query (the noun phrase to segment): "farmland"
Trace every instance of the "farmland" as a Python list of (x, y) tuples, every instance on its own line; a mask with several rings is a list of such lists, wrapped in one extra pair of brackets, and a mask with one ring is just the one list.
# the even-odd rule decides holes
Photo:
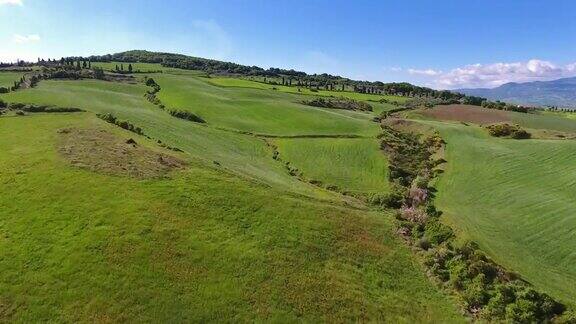
[(318, 181), (328, 186), (332, 185), (358, 194), (371, 194), (387, 192), (388, 188), (387, 161), (379, 150), (379, 142), (374, 139), (350, 139), (346, 138), (330, 139), (302, 138), (298, 139), (282, 139), (276, 140), (281, 158), (290, 162), (292, 168), (297, 168), (305, 178)]
[[(178, 71), (153, 75), (162, 88), (160, 98), (168, 107), (193, 110), (208, 121), (204, 125), (176, 118), (144, 99), (145, 85), (91, 80), (67, 81), (41, 81), (37, 87), (0, 95), (4, 101), (81, 108), (87, 112), (17, 115), (10, 113), (0, 118), (0, 149), (8, 154), (0, 155), (0, 179), (5, 193), (0, 197), (0, 264), (3, 270), (0, 276), (0, 319), (8, 321), (149, 321), (225, 321), (231, 318), (241, 321), (320, 321), (459, 322), (463, 320), (454, 301), (430, 282), (410, 251), (396, 236), (390, 211), (374, 211), (359, 201), (308, 183), (290, 175), (281, 161), (274, 160), (270, 143), (277, 145), (282, 159), (290, 159), (307, 174), (348, 191), (364, 193), (387, 191), (387, 162), (377, 143), (378, 124), (371, 122), (372, 114), (302, 106), (299, 95), (266, 90), (217, 87), (192, 72)], [(150, 139), (121, 129), (96, 118), (95, 113), (110, 113), (141, 128)], [(160, 161), (181, 160), (172, 171), (141, 177), (156, 169), (137, 165), (155, 162), (154, 153), (164, 156)], [(89, 134), (101, 134), (106, 140), (91, 144)], [(150, 150), (148, 161), (132, 155)], [(264, 138), (242, 132), (269, 134), (277, 137)], [(182, 152), (169, 151), (162, 146), (179, 148)], [(301, 135), (325, 138), (287, 138)], [(109, 154), (101, 145), (111, 145)]]
[[(364, 100), (366, 94), (337, 93), (372, 105), (374, 111), (327, 108), (308, 105), (309, 99), (333, 95), (292, 91), (296, 87), (268, 88), (268, 84), (239, 79), (210, 76), (203, 72), (134, 64), (142, 68), (162, 68), (162, 73), (137, 73), (123, 81), (81, 80), (43, 80), (35, 87), (3, 94), (0, 98), (6, 102), (83, 109), (83, 113), (9, 113), (1, 118), (4, 152), (13, 152), (0, 161), (6, 173), (1, 174), (10, 194), (3, 197), (4, 219), (13, 214), (32, 215), (7, 222), (7, 237), (24, 237), (23, 229), (33, 223), (36, 233), (17, 249), (13, 240), (5, 240), (7, 254), (2, 259), (8, 272), (0, 279), (7, 283), (30, 258), (52, 267), (25, 273), (25, 277), (0, 294), (10, 319), (27, 320), (67, 319), (77, 321), (103, 316), (119, 320), (166, 321), (176, 318), (215, 321), (233, 317), (243, 320), (297, 319), (331, 321), (370, 320), (461, 321), (458, 311), (461, 301), (456, 302), (426, 278), (421, 266), (396, 235), (397, 225), (389, 205), (391, 190), (391, 165), (381, 146), (382, 128), (375, 116), (398, 105)], [(570, 246), (576, 221), (570, 213), (573, 196), (568, 188), (576, 182), (571, 153), (576, 148), (572, 141), (494, 139), (479, 126), (502, 122), (517, 123), (531, 131), (570, 133), (575, 128), (576, 121), (551, 114), (527, 114), (461, 105), (451, 105), (397, 113), (389, 122), (409, 131), (439, 132), (446, 143), (444, 172), (436, 186), (437, 207), (443, 211), (442, 221), (456, 230), (458, 242), (475, 241), (491, 258), (547, 293), (569, 304), (576, 292), (565, 282), (575, 282)], [(75, 287), (65, 296), (36, 292), (41, 299), (19, 301), (17, 297), (27, 281), (45, 285), (45, 289), (58, 291), (57, 275)], [(158, 89), (152, 101), (144, 95), (153, 88), (144, 84), (152, 77)], [(199, 116), (201, 123), (176, 117), (173, 111)], [(55, 266), (68, 255), (74, 256), (63, 273)], [(161, 294), (158, 305), (141, 302), (150, 294)], [(50, 302), (67, 311), (56, 314), (42, 307)], [(71, 299), (84, 301), (91, 306), (78, 310), (71, 305)], [(138, 293), (128, 296), (113, 291), (116, 285)], [(125, 123), (139, 130), (134, 134), (115, 126)], [(89, 221), (77, 215), (77, 210), (95, 215)], [(94, 247), (96, 253), (84, 253), (83, 246)], [(110, 278), (105, 285), (96, 285), (100, 277)], [(95, 114), (107, 114), (114, 118), (101, 120)], [(115, 299), (107, 301), (103, 296), (114, 292)], [(48, 241), (52, 253), (39, 246)], [(127, 312), (119, 312), (116, 304), (123, 304)], [(343, 297), (344, 307), (334, 306)], [(33, 130), (23, 138), (24, 128)], [(33, 201), (23, 199), (32, 192)], [(18, 302), (33, 305), (25, 309)]]
[[(473, 125), (468, 126), (458, 123), (435, 121), (420, 121), (438, 129), (447, 143), (446, 158), (449, 162), (438, 184), (438, 206), (444, 213), (443, 219), (457, 230), (461, 239), (470, 239), (475, 241), (499, 263), (516, 272), (542, 290), (569, 303), (574, 301), (576, 282), (576, 273), (573, 265), (576, 261), (572, 245), (576, 220), (572, 212), (575, 199), (573, 188), (576, 181), (576, 168), (573, 163), (576, 143), (570, 140), (511, 140), (490, 137), (485, 130)], [(513, 119), (524, 125), (542, 129), (547, 127), (551, 119), (541, 115), (509, 113)], [(570, 124), (554, 124), (555, 129), (570, 129)]]

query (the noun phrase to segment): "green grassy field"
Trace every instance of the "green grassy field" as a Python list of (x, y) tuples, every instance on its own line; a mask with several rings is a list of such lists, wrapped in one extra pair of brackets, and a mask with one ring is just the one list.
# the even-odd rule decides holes
[(329, 193), (321, 194), (311, 186), (298, 181), (289, 175), (281, 164), (272, 159), (273, 152), (267, 147), (264, 141), (251, 136), (223, 131), (172, 117), (164, 111), (146, 101), (143, 95), (147, 89), (145, 86), (101, 81), (86, 80), (84, 81), (43, 81), (36, 88), (14, 92), (1, 96), (6, 102), (19, 102), (41, 104), (50, 104), (65, 107), (78, 107), (96, 113), (112, 113), (122, 120), (127, 120), (143, 129), (146, 134), (165, 143), (170, 146), (177, 147), (194, 157), (212, 165), (215, 160), (224, 169), (273, 186), (279, 186), (289, 191), (317, 197), (319, 195), (330, 200), (333, 195)]
[[(161, 71), (166, 70), (161, 64), (147, 63), (132, 63), (133, 71), (138, 72)], [(98, 67), (102, 68), (107, 71), (115, 72), (116, 66), (121, 67), (122, 63), (124, 66), (124, 70), (128, 72), (128, 66), (130, 63), (116, 62), (91, 62), (91, 67)]]
[(357, 100), (374, 101), (378, 101), (382, 99), (402, 103), (406, 102), (408, 98), (399, 96), (385, 95), (368, 94), (346, 91), (334, 91), (324, 90), (312, 91), (308, 88), (293, 86), (274, 85), (243, 79), (224, 77), (210, 77), (210, 83), (221, 86), (230, 87), (253, 88), (270, 90), (275, 87), (278, 91), (291, 93), (311, 95), (322, 96), (327, 96), (344, 97)]
[[(13, 322), (312, 322), (463, 322), (450, 300), (433, 287), (408, 249), (395, 236), (390, 215), (345, 207), (286, 194), (281, 186), (264, 186), (190, 159), (188, 169), (173, 172), (168, 178), (145, 180), (96, 173), (70, 166), (57, 152), (58, 130), (63, 128), (104, 129), (125, 139), (134, 138), (142, 145), (154, 148), (154, 143), (105, 123), (89, 112), (72, 114), (40, 114), (0, 117), (0, 181), (3, 185), (0, 203), (0, 321)], [(76, 104), (92, 111), (110, 111), (144, 125), (145, 131), (182, 146), (190, 154), (206, 154), (207, 159), (213, 158), (209, 146), (219, 144), (218, 149), (232, 155), (224, 144), (213, 140), (220, 135), (223, 143), (232, 139), (203, 127), (168, 119), (141, 100), (143, 88), (137, 86), (88, 81), (78, 82), (44, 82), (36, 89), (18, 92), (8, 98), (67, 105)], [(261, 168), (257, 153), (262, 147), (243, 139), (230, 144), (240, 156), (238, 163), (252, 163)], [(252, 144), (253, 161), (246, 160), (244, 149)]]
[(162, 88), (158, 97), (167, 107), (191, 111), (199, 115), (212, 125), (224, 128), (263, 134), (278, 135), (340, 135), (344, 134), (374, 136), (378, 133), (379, 128), (377, 124), (370, 121), (372, 114), (334, 109), (328, 109), (306, 106), (298, 103), (303, 100), (303, 96), (271, 91), (263, 91), (259, 89), (243, 88), (228, 88), (211, 85), (207, 80), (213, 80), (187, 75), (176, 75), (164, 73), (153, 77)]
[(388, 179), (388, 163), (379, 146), (379, 141), (375, 139), (314, 139), (305, 138), (301, 139), (283, 139), (275, 140), (282, 160), (290, 162), (292, 168), (296, 168), (303, 173), (304, 178), (311, 180), (319, 180), (325, 185), (334, 185), (341, 189), (360, 194), (366, 194), (387, 192), (389, 188)]
[(14, 72), (0, 71), (0, 87), (10, 87), (14, 85), (14, 82), (20, 80), (20, 78), (25, 74), (22, 72)]
[[(576, 230), (576, 195), (573, 190), (576, 183), (576, 142), (557, 140), (513, 140), (492, 138), (481, 128), (453, 123), (424, 122), (437, 128), (448, 143), (446, 152), (447, 168), (438, 185), (438, 207), (445, 212), (444, 219), (458, 230), (460, 237), (477, 241), (485, 251), (499, 263), (510, 269), (519, 273), (538, 288), (568, 303), (574, 304), (576, 297), (576, 255), (573, 250)], [(548, 120), (536, 121), (537, 116), (530, 116), (537, 125), (545, 125)]]
[(512, 112), (510, 112), (513, 121), (524, 127), (528, 128), (539, 129), (546, 129), (558, 131), (563, 132), (576, 132), (576, 120), (568, 118), (564, 118), (561, 116), (556, 116), (554, 115), (541, 113), (537, 114), (527, 114)]

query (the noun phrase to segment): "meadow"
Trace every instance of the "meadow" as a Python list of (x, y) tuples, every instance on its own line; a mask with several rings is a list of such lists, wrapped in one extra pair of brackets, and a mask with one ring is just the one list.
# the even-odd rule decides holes
[[(569, 140), (515, 140), (490, 137), (485, 130), (477, 126), (435, 121), (419, 121), (438, 129), (447, 143), (446, 156), (447, 163), (445, 172), (438, 183), (437, 205), (444, 213), (443, 219), (456, 229), (460, 238), (474, 240), (495, 260), (509, 269), (518, 273), (539, 289), (567, 303), (574, 303), (576, 294), (576, 255), (573, 248), (576, 218), (573, 211), (576, 207), (576, 196), (573, 189), (576, 182), (576, 166), (575, 162), (576, 142)], [(527, 115), (524, 121), (528, 121), (536, 127), (546, 127), (547, 120), (538, 121), (539, 115)]]
[(43, 81), (35, 88), (10, 93), (0, 97), (8, 102), (17, 102), (54, 105), (64, 107), (78, 107), (94, 113), (111, 113), (121, 120), (127, 120), (143, 129), (144, 133), (170, 146), (178, 148), (209, 165), (217, 163), (220, 167), (253, 180), (284, 188), (285, 190), (316, 197), (320, 196), (330, 199), (331, 193), (321, 194), (310, 185), (301, 183), (286, 173), (284, 167), (271, 158), (273, 153), (266, 145), (264, 141), (255, 137), (221, 130), (172, 117), (167, 112), (148, 102), (144, 97), (147, 87), (137, 84), (119, 83), (91, 80), (81, 81)]
[(222, 128), (268, 135), (294, 136), (299, 135), (351, 135), (374, 136), (379, 132), (379, 126), (371, 121), (373, 114), (350, 111), (312, 107), (301, 104), (303, 96), (259, 89), (217, 87), (208, 82), (212, 79), (186, 75), (163, 74), (154, 76), (154, 80), (162, 87), (158, 97), (167, 108), (191, 111), (200, 116), (210, 124)]
[[(259, 139), (178, 120), (143, 100), (143, 86), (95, 81), (43, 81), (38, 87), (10, 94), (2, 99), (83, 107), (88, 113), (9, 115), (0, 118), (0, 181), (3, 185), (0, 206), (0, 320), (10, 322), (221, 322), (225, 321), (308, 322), (463, 322), (454, 304), (430, 282), (410, 251), (395, 235), (391, 215), (290, 194), (283, 185), (270, 181), (266, 185), (237, 176), (256, 169), (276, 176), (257, 174), (261, 178), (286, 180)], [(124, 141), (132, 137), (140, 145), (188, 160), (188, 166), (159, 179), (140, 179), (94, 172), (73, 166), (58, 153), (60, 132), (69, 128), (105, 130)], [(108, 124), (94, 116), (94, 112), (111, 112), (142, 126), (146, 133), (182, 148), (185, 152), (179, 153), (163, 150), (153, 141)], [(233, 172), (201, 161), (217, 158)], [(325, 195), (321, 190), (311, 187), (319, 195)]]
[(380, 149), (378, 139), (372, 139), (338, 138), (334, 139), (314, 138), (299, 138), (297, 139), (278, 139), (274, 141), (280, 153), (280, 158), (290, 162), (290, 166), (302, 172), (304, 179), (319, 181), (325, 186), (335, 186), (340, 190), (344, 190), (356, 194), (365, 195), (389, 192), (388, 173), (388, 163), (386, 157)]
[(208, 81), (212, 84), (225, 87), (249, 88), (265, 90), (272, 90), (280, 92), (305, 95), (328, 97), (342, 97), (355, 100), (368, 101), (374, 108), (374, 112), (379, 115), (381, 112), (393, 109), (398, 107), (388, 103), (380, 103), (379, 101), (384, 99), (390, 102), (394, 102), (402, 104), (406, 102), (409, 98), (398, 96), (374, 94), (369, 94), (347, 91), (339, 91), (319, 90), (313, 91), (309, 88), (293, 86), (277, 85), (269, 84), (262, 82), (255, 81), (230, 77), (211, 77)]
[(24, 74), (25, 73), (21, 72), (0, 71), (0, 87), (12, 87), (16, 81), (20, 80), (20, 79)]

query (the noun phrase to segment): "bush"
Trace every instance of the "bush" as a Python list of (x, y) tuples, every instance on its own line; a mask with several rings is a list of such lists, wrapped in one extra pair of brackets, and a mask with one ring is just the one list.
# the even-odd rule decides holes
[(157, 85), (157, 84), (153, 78), (147, 78), (146, 82), (146, 86), (148, 86), (152, 87), (156, 85)]
[(207, 123), (202, 118), (198, 116), (193, 113), (186, 111), (176, 110), (172, 110), (168, 113), (174, 117), (198, 123)]
[(93, 69), (94, 73), (94, 78), (98, 80), (104, 80), (105, 78), (105, 74), (103, 69), (101, 68), (95, 68)]
[(384, 207), (397, 209), (401, 207), (404, 203), (404, 198), (405, 194), (403, 188), (399, 186), (392, 186), (390, 192), (386, 194), (374, 194), (368, 197), (368, 202), (372, 205)]
[(0, 93), (6, 93), (10, 92), (10, 89), (5, 87), (0, 87)]
[(531, 134), (524, 130), (520, 129), (513, 133), (511, 137), (515, 139), (529, 139), (531, 138)]
[(0, 108), (7, 108), (8, 105), (4, 101), (0, 99)]
[(425, 228), (425, 236), (433, 245), (438, 245), (454, 237), (454, 232), (450, 227), (443, 224), (437, 219), (431, 219), (426, 223)]
[(505, 137), (509, 136), (515, 139), (527, 139), (531, 137), (531, 134), (526, 131), (522, 129), (517, 125), (512, 125), (505, 123), (500, 124), (496, 124), (487, 126), (488, 131), (491, 136), (498, 137)]
[(97, 117), (109, 123), (114, 124), (122, 128), (135, 133), (139, 135), (144, 135), (144, 134), (141, 128), (139, 127), (134, 126), (134, 125), (127, 121), (122, 121), (118, 120), (115, 116), (109, 113), (105, 113), (107, 114), (97, 114)]
[(318, 107), (337, 109), (351, 110), (368, 111), (372, 111), (373, 109), (371, 105), (365, 102), (344, 98), (335, 99), (325, 98), (318, 98), (311, 100), (306, 100), (301, 103), (311, 106)]
[(11, 109), (21, 109), (25, 107), (25, 104), (19, 103), (11, 103), (7, 106)]

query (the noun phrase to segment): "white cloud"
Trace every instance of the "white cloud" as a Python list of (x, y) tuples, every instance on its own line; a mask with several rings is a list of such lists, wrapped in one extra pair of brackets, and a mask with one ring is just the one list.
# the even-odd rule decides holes
[(410, 69), (407, 71), (411, 74), (419, 75), (431, 78), (431, 81), (435, 88), (452, 89), (461, 88), (496, 87), (509, 82), (523, 82), (553, 80), (564, 77), (576, 76), (576, 63), (564, 65), (557, 65), (551, 62), (537, 59), (533, 59), (523, 62), (500, 63), (484, 64), (473, 64), (453, 69), (448, 72), (435, 71), (431, 69), (421, 70)]
[(26, 35), (15, 34), (14, 36), (13, 34), (13, 42), (20, 44), (22, 44), (36, 42), (40, 41), (40, 36), (36, 34)]
[(407, 69), (408, 73), (414, 75), (434, 76), (441, 74), (443, 72), (431, 69)]
[(22, 0), (0, 0), (0, 5), (15, 5), (22, 6), (23, 4)]

